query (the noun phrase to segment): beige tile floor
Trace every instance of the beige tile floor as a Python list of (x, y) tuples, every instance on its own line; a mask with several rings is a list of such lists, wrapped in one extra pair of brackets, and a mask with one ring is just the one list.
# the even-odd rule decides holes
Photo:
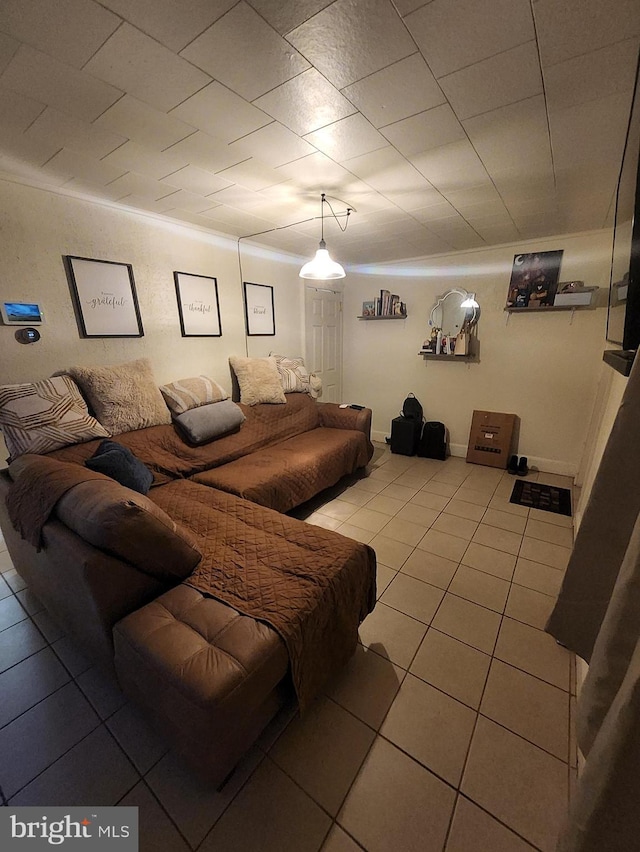
[[(573, 529), (569, 518), (510, 504), (514, 476), (454, 458), (441, 462), (392, 455), (379, 445), (368, 476), (340, 486), (296, 514), (375, 547), (378, 560), (378, 606), (361, 626), (361, 643), (352, 661), (302, 719), (287, 708), (272, 723), (220, 792), (195, 779), (149, 728), (108, 677), (92, 664), (46, 613), (14, 569), (0, 539), (0, 794), (4, 805), (124, 804), (140, 807), (141, 850), (224, 852), (487, 852), (553, 851), (575, 777), (576, 757), (571, 727), (575, 678), (573, 657), (542, 631), (570, 553)], [(529, 478), (571, 488), (569, 479), (535, 472)]]

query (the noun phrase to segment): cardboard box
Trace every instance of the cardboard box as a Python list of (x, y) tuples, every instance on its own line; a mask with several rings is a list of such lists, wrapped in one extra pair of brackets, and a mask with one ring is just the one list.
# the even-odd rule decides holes
[(482, 411), (473, 411), (472, 422), (466, 458), (467, 462), (506, 469), (514, 444), (518, 419), (516, 414)]

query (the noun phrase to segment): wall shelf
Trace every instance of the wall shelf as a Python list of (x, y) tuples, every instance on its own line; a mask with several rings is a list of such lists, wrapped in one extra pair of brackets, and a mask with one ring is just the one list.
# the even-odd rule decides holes
[(450, 361), (473, 361), (477, 359), (475, 355), (438, 354), (430, 352), (425, 352), (421, 351), (418, 354), (423, 356), (427, 360)]
[(367, 321), (388, 320), (398, 320), (407, 318), (407, 314), (403, 314), (399, 315), (389, 315), (367, 316), (358, 316), (357, 318)]
[(541, 307), (505, 307), (504, 311), (508, 313), (526, 313), (543, 312), (572, 311), (596, 307), (593, 304), (589, 305), (576, 305), (543, 306)]

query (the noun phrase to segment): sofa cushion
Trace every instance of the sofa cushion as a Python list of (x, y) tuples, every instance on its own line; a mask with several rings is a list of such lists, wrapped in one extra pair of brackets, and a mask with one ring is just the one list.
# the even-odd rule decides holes
[(55, 509), (56, 516), (85, 541), (122, 559), (144, 572), (159, 579), (183, 579), (190, 575), (202, 556), (197, 538), (192, 531), (174, 521), (171, 517), (148, 498), (111, 480), (81, 482), (66, 493), (58, 502)]
[(47, 453), (66, 446), (102, 437), (108, 437), (109, 433), (89, 412), (77, 385), (70, 376), (62, 375), (41, 381), (0, 386), (0, 422), (11, 461), (24, 453)]
[(133, 454), (130, 449), (114, 441), (104, 440), (100, 444), (93, 456), (85, 461), (85, 466), (92, 470), (97, 471), (115, 480), (122, 485), (142, 494), (147, 494), (153, 481), (153, 475), (146, 465)]
[(229, 394), (219, 384), (209, 377), (201, 375), (196, 377), (184, 379), (161, 386), (160, 390), (168, 407), (173, 414), (178, 415), (195, 408), (229, 399)]
[(171, 422), (171, 416), (153, 376), (153, 371), (149, 359), (144, 358), (114, 366), (73, 367), (68, 371), (83, 391), (100, 423), (114, 435), (126, 432)]
[(274, 358), (253, 358), (230, 356), (229, 361), (238, 381), (240, 392), (240, 401), (245, 404), (251, 406), (261, 403), (275, 404), (286, 403), (286, 399), (280, 378)]
[(239, 428), (246, 418), (241, 408), (232, 401), (229, 399), (192, 409), (174, 417), (174, 421), (180, 428), (189, 442), (196, 445), (205, 443)]

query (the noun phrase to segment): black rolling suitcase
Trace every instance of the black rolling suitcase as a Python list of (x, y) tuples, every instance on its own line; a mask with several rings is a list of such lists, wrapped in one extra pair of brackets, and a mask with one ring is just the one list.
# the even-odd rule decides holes
[(391, 452), (410, 456), (415, 455), (420, 437), (422, 426), (422, 420), (410, 419), (403, 416), (399, 416), (392, 419), (391, 437), (390, 440)]

